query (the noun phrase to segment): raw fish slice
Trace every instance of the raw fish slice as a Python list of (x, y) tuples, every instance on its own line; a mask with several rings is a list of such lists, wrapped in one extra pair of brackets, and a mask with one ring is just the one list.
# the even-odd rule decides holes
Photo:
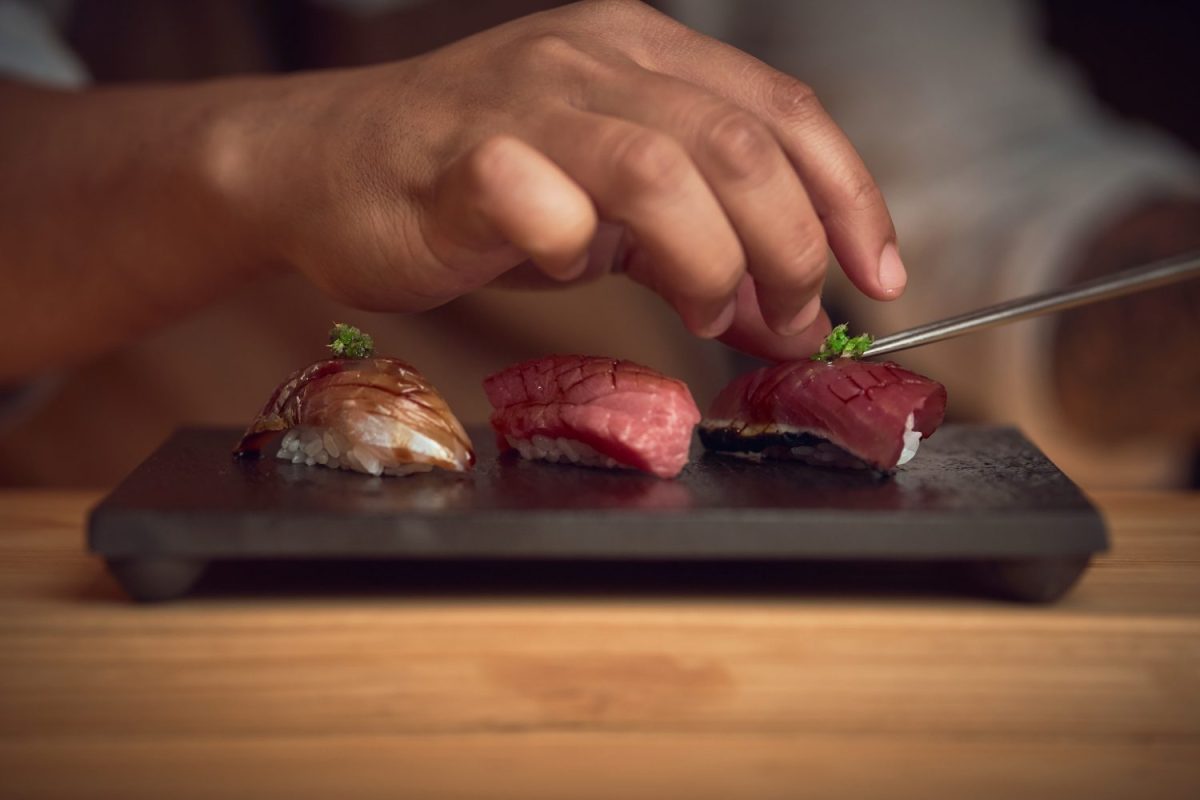
[(675, 477), (686, 463), (692, 432), (701, 415), (686, 385), (638, 364), (609, 358), (581, 356), (553, 356), (516, 364), (484, 380), (484, 389), (495, 410), (490, 419), (501, 450), (517, 450), (523, 457), (567, 461), (593, 466), (625, 467), (646, 471), (662, 477)]
[(374, 474), (403, 474), (435, 468), (461, 472), (473, 466), (474, 455), (468, 435), (434, 387), (414, 368), (401, 360), (387, 358), (321, 360), (293, 374), (277, 388), (236, 448), (235, 455), (257, 454), (277, 432), (287, 431), (278, 455), (297, 462), (316, 463)]
[(947, 396), (943, 385), (890, 363), (876, 363), (838, 357), (832, 361), (795, 361), (757, 370), (738, 377), (719, 394), (700, 427), (701, 440), (708, 449), (742, 454), (794, 459), (825, 466), (870, 467), (889, 473), (915, 453), (920, 439), (930, 437), (943, 420)]

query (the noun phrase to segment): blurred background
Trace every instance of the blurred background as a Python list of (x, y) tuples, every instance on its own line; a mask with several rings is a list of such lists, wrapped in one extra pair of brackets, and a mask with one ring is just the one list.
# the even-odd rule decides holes
[[(843, 2), (679, 0), (654, 4), (684, 23), (748, 51), (811, 84), (864, 156), (890, 202), (910, 276), (907, 296), (887, 306), (863, 301), (834, 278), (826, 290), (833, 319), (880, 335), (990, 303), (1200, 247), (1200, 105), (1194, 101), (1200, 58), (1190, 4), (1165, 2), (847, 0)], [(374, 315), (340, 307), (296, 276), (265, 281), (116, 353), (42, 376), (18, 392), (0, 419), (0, 485), (111, 486), (180, 424), (244, 425), (288, 372), (320, 356), (332, 320), (355, 322), (376, 336), (379, 352), (411, 360), (437, 384), (464, 422), (484, 422), (489, 412), (479, 379), (513, 361), (554, 352), (606, 354), (644, 362), (687, 381), (701, 406), (750, 361), (716, 343), (694, 340), (657, 297), (615, 277), (554, 294), (485, 291), (420, 315)], [(1200, 285), (1192, 284), (925, 348), (897, 360), (947, 384), (953, 419), (1017, 424), (1085, 487), (1200, 485)], [(154, 0), (29, 1), (49, 17), (83, 82), (189, 81), (250, 72), (280, 72), (360, 65), (410, 57), (513, 18), (559, 4), (542, 0), (203, 0), (185, 3)]]

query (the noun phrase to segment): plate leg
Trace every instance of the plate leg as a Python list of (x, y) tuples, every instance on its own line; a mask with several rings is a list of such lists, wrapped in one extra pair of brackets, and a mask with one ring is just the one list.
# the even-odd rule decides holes
[(1013, 600), (1034, 603), (1052, 603), (1061, 598), (1076, 582), (1090, 563), (1091, 555), (1005, 560), (972, 563), (972, 579), (975, 584), (990, 594)]
[(107, 559), (108, 569), (131, 597), (140, 602), (150, 602), (174, 599), (188, 592), (195, 584), (207, 566), (207, 562), (202, 560), (175, 558), (151, 558)]

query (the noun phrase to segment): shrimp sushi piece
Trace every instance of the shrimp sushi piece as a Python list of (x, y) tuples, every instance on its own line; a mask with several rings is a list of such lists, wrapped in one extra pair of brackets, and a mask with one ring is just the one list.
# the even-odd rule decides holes
[[(259, 455), (270, 443), (278, 458), (296, 463), (345, 469), (375, 475), (404, 475), (436, 468), (460, 472), (470, 469), (476, 459), (470, 441), (462, 426), (432, 384), (412, 366), (395, 358), (372, 357), (370, 338), (347, 326), (338, 326), (353, 332), (336, 331), (330, 347), (344, 356), (315, 362), (291, 375), (277, 388), (234, 450), (236, 456)], [(352, 341), (356, 335), (366, 342), (337, 348), (337, 335)], [(273, 443), (281, 431), (283, 435), (276, 448)]]
[(717, 396), (699, 429), (701, 441), (710, 450), (753, 458), (778, 458), (802, 461), (819, 466), (875, 469), (888, 474), (915, 456), (921, 439), (930, 437), (943, 420), (947, 397), (943, 385), (890, 363), (869, 363), (847, 357), (831, 361), (809, 360), (784, 363), (750, 372), (735, 379)]
[(494, 409), (491, 420), (501, 451), (516, 450), (523, 458), (574, 463), (587, 466), (637, 469), (665, 478), (677, 476), (686, 463), (693, 430), (701, 416), (686, 384), (632, 362), (601, 357), (558, 355), (516, 364), (485, 379), (483, 387)]

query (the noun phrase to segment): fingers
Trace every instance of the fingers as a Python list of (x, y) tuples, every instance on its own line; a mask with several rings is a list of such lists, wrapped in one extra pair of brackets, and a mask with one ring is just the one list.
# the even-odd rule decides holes
[(745, 258), (738, 236), (721, 206), (685, 148), (673, 137), (623, 119), (570, 110), (553, 119), (554, 134), (545, 137), (544, 151), (592, 197), (604, 218), (625, 223), (635, 244), (624, 268), (633, 278), (655, 290), (675, 307), (689, 329), (700, 336), (714, 336), (724, 331), (733, 317), (734, 292), (745, 269)]
[(516, 138), (501, 135), (486, 140), (463, 156), (447, 173), (439, 187), (434, 216), (441, 261), (452, 268), (460, 262), (471, 266), (471, 277), (480, 286), (527, 256), (543, 273), (557, 280), (571, 280), (585, 272), (588, 250), (597, 226), (597, 214), (588, 195), (549, 158)]
[(736, 312), (731, 325), (724, 334), (719, 337), (722, 342), (736, 349), (757, 357), (773, 361), (783, 361), (808, 358), (819, 349), (821, 343), (831, 328), (829, 318), (820, 306), (820, 297), (815, 297), (810, 301), (812, 321), (805, 329), (795, 335), (785, 336), (779, 335), (769, 327), (760, 311), (760, 301), (756, 294), (755, 284), (747, 277), (739, 287), (737, 295)]
[(826, 268), (827, 248), (823, 226), (800, 180), (772, 131), (758, 117), (690, 83), (633, 67), (618, 82), (594, 85), (588, 99), (590, 110), (620, 116), (668, 134), (685, 147), (733, 226), (747, 257), (748, 268), (757, 285), (761, 310), (770, 329), (785, 335), (797, 333), (813, 323), (817, 306), (811, 302), (819, 292)]
[[(619, 224), (601, 221), (587, 249), (585, 270), (572, 280), (577, 284), (611, 274), (618, 266), (623, 265), (626, 251), (624, 244), (627, 234), (625, 227)], [(500, 276), (490, 285), (518, 289), (543, 289), (562, 287), (563, 280), (552, 278), (527, 260)]]
[(800, 176), (825, 229), (828, 241), (843, 269), (859, 289), (874, 299), (892, 299), (903, 291), (907, 275), (897, 252), (895, 229), (880, 190), (847, 137), (824, 110), (811, 88), (734, 48), (676, 25), (671, 31), (679, 46), (655, 48), (652, 67), (695, 83), (739, 105), (760, 118), (771, 129)]
[(846, 136), (823, 109), (811, 90), (787, 76), (772, 72), (763, 78), (761, 109), (780, 128), (781, 137), (805, 183), (824, 224), (829, 243), (845, 272), (859, 290), (871, 297), (883, 300), (899, 297), (905, 287), (907, 275), (898, 253), (895, 228), (880, 189)]
[[(441, 241), (457, 246), (461, 264), (482, 253), (498, 274), (528, 256), (547, 274), (569, 279), (588, 268), (584, 254), (600, 218), (625, 225), (632, 237), (625, 269), (674, 305), (688, 327), (699, 335), (718, 335), (732, 324), (731, 339), (778, 350), (778, 335), (800, 335), (806, 353), (808, 332), (827, 323), (817, 302), (830, 246), (855, 284), (869, 296), (885, 300), (902, 292), (906, 275), (895, 246), (895, 231), (879, 190), (851, 145), (806, 87), (733, 48), (691, 32), (633, 3), (611, 3), (580, 6), (578, 14), (599, 10), (625, 16), (624, 29), (646, 29), (640, 49), (610, 36), (587, 39), (586, 51), (563, 37), (542, 37), (533, 55), (560, 79), (556, 91), (568, 90), (563, 102), (537, 103), (520, 121), (521, 139), (492, 139), (470, 152), (444, 181), (435, 216)], [(748, 271), (754, 281), (747, 311), (735, 302), (736, 289)]]

